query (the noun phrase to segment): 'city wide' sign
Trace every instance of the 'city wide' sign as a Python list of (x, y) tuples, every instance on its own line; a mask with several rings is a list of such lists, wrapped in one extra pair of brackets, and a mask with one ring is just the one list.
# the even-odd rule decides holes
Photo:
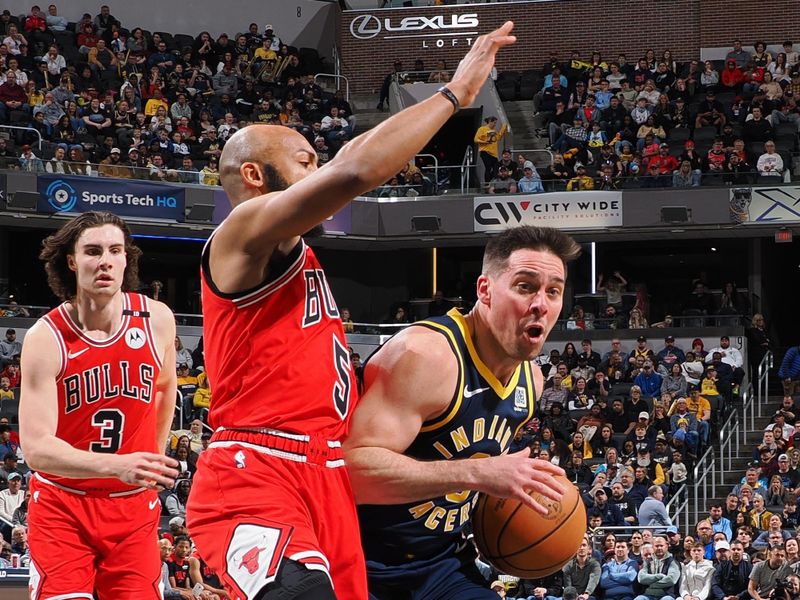
[(568, 230), (589, 229), (602, 229), (622, 226), (622, 192), (614, 191), (583, 191), (579, 192), (560, 192), (524, 195), (503, 195), (479, 196), (474, 198), (474, 232), (493, 232), (520, 225), (545, 226)]

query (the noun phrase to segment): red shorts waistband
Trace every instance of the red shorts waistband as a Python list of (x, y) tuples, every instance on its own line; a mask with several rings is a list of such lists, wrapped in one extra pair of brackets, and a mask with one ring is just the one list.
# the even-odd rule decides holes
[(212, 435), (209, 448), (233, 447), (237, 445), (251, 447), (256, 450), (281, 458), (298, 462), (304, 462), (324, 467), (333, 468), (344, 466), (344, 458), (340, 440), (329, 440), (321, 436), (312, 434), (299, 434), (270, 429), (220, 428)]
[(50, 480), (37, 472), (32, 475), (39, 482), (51, 486), (63, 491), (80, 496), (99, 498), (114, 498), (130, 496), (138, 494), (142, 492), (147, 491), (147, 487), (132, 488), (128, 490), (114, 491), (86, 489), (73, 488)]

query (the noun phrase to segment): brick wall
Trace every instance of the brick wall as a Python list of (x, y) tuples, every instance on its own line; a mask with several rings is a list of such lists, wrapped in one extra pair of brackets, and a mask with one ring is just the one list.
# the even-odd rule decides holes
[[(588, 59), (592, 51), (599, 50), (606, 60), (614, 59), (623, 51), (632, 63), (648, 48), (653, 48), (658, 55), (668, 47), (678, 61), (698, 56), (700, 47), (727, 46), (737, 36), (747, 44), (762, 38), (768, 43), (780, 43), (787, 37), (800, 44), (800, 12), (783, 8), (783, 16), (777, 17), (777, 9), (770, 9), (739, 0), (655, 0), (645, 3), (616, 0), (558, 0), (549, 2), (481, 4), (400, 9), (342, 12), (340, 18), (340, 33), (343, 74), (349, 78), (351, 91), (357, 94), (376, 93), (396, 58), (402, 59), (405, 69), (410, 69), (415, 59), (422, 59), (429, 70), (439, 58), (445, 59), (449, 68), (454, 68), (476, 35), (438, 35), (429, 27), (417, 33), (434, 36), (397, 39), (383, 39), (387, 36), (410, 35), (416, 32), (386, 32), (383, 23), (379, 34), (371, 39), (359, 39), (350, 32), (354, 20), (371, 14), (382, 20), (388, 18), (392, 27), (399, 27), (402, 18), (443, 16), (448, 25), (454, 15), (477, 14), (479, 26), (459, 31), (477, 31), (482, 34), (492, 30), (506, 20), (513, 20), (518, 41), (514, 47), (503, 52), (498, 59), (498, 69), (540, 69), (551, 51), (566, 60), (572, 50), (577, 50)], [(367, 23), (366, 29), (375, 30), (375, 19)], [(459, 30), (440, 30), (447, 33)]]

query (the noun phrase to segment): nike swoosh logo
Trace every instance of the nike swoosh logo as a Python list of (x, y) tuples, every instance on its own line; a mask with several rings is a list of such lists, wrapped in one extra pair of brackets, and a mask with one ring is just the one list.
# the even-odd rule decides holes
[(89, 350), (89, 348), (85, 348), (81, 350), (76, 352), (69, 352), (68, 355), (68, 359), (72, 359), (76, 358), (82, 354)]
[(472, 390), (465, 388), (463, 393), (463, 397), (468, 399), (474, 396), (482, 393), (489, 390), (491, 388), (479, 388)]
[(157, 499), (149, 502), (149, 509), (151, 510), (155, 508), (156, 506), (160, 504), (159, 500)]

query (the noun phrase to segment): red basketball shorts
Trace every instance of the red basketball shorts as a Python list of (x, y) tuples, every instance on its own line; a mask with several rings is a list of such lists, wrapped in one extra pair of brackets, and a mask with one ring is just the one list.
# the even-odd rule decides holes
[(303, 563), (309, 569), (323, 571), (329, 575), (338, 598), (350, 600), (366, 600), (368, 596), (366, 573), (355, 507), (348, 476), (338, 447), (338, 459), (324, 452), (309, 452), (306, 444), (267, 440), (260, 434), (217, 432), (207, 450), (201, 454), (187, 507), (187, 526), (202, 558), (218, 575), (233, 599), (251, 600), (268, 584), (274, 580), (282, 560), (288, 559)]
[(34, 477), (31, 481), (31, 498), (29, 502), (30, 596), (32, 600), (52, 598), (93, 598), (96, 589), (100, 600), (154, 600), (163, 598), (160, 587), (161, 561), (157, 541), (161, 506), (157, 494), (149, 490), (119, 497), (79, 495), (44, 482)]

